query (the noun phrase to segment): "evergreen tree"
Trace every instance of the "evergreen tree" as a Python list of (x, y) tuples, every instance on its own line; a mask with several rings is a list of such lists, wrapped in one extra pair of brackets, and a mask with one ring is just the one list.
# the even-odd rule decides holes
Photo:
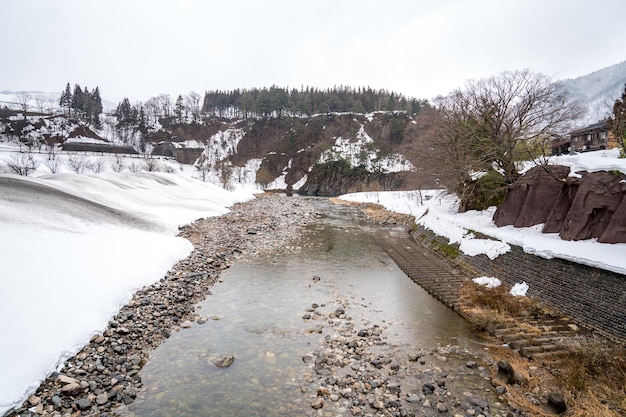
[(289, 96), (286, 90), (279, 88), (273, 87), (270, 89), (271, 99), (271, 109), (277, 112), (279, 117), (281, 117), (283, 111), (289, 107)]
[(74, 88), (71, 100), (71, 106), (75, 113), (75, 114), (84, 115), (85, 111), (85, 99), (83, 91), (81, 87), (77, 83)]
[(67, 115), (69, 118), (71, 114), (72, 100), (72, 95), (69, 82), (68, 82), (65, 89), (61, 94), (59, 101), (59, 106), (62, 108), (66, 108), (67, 110)]
[(623, 94), (614, 102), (613, 113), (608, 119), (608, 124), (621, 150), (622, 156), (626, 157), (626, 85), (625, 83)]
[(117, 118), (117, 126), (121, 128), (129, 127), (135, 124), (136, 120), (133, 114), (133, 109), (129, 102), (128, 98), (125, 97), (118, 105), (116, 109), (115, 114)]
[(262, 89), (256, 101), (256, 112), (261, 115), (265, 117), (271, 114), (272, 110), (272, 100), (270, 92), (266, 89)]
[(174, 114), (175, 120), (177, 123), (181, 123), (185, 122), (183, 117), (185, 108), (184, 109), (184, 104), (182, 95), (179, 95), (176, 101), (175, 105)]
[(250, 114), (254, 111), (255, 107), (255, 101), (253, 95), (249, 92), (247, 91), (242, 94), (240, 101), (241, 111), (242, 109), (244, 119), (247, 119)]
[(90, 100), (91, 116), (91, 122), (95, 128), (101, 128), (100, 116), (103, 110), (102, 103), (98, 85), (89, 96)]

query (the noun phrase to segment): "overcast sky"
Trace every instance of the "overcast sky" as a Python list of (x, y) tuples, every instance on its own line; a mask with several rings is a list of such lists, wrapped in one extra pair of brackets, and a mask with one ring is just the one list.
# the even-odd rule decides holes
[(529, 69), (560, 79), (577, 77), (626, 60), (626, 0), (317, 0), (313, 1), (175, 0), (0, 0), (0, 90), (61, 91), (68, 82), (92, 89), (98, 85), (103, 98), (116, 102), (127, 96), (133, 102), (164, 93), (176, 96), (194, 91), (277, 86), (295, 88), (306, 86), (325, 88), (342, 85), (390, 90), (418, 98), (432, 98), (463, 86), (466, 80), (489, 77), (505, 70)]

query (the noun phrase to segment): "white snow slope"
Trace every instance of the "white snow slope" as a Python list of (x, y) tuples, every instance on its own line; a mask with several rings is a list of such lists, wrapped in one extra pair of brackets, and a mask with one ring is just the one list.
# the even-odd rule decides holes
[(135, 173), (70, 174), (64, 173), (33, 178), (0, 173), (0, 260), (2, 271), (0, 284), (0, 415), (25, 400), (46, 376), (79, 350), (93, 335), (103, 331), (111, 317), (127, 302), (135, 291), (162, 278), (173, 265), (192, 251), (192, 245), (186, 239), (175, 237), (179, 227), (200, 218), (224, 214), (233, 203), (253, 198), (253, 190), (226, 191), (214, 185), (195, 180), (180, 172), (173, 174), (149, 172)]

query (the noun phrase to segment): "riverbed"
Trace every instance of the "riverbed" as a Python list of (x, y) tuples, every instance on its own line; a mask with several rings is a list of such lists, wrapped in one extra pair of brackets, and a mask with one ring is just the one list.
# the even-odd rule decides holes
[[(406, 276), (376, 243), (375, 236), (392, 238), (407, 233), (402, 226), (384, 226), (366, 221), (357, 208), (331, 204), (328, 200), (299, 197), (273, 197), (285, 204), (307, 209), (301, 214), (309, 219), (294, 237), (271, 249), (240, 257), (214, 284), (205, 300), (195, 305), (195, 319), (184, 324), (153, 352), (141, 373), (142, 389), (134, 402), (117, 410), (120, 414), (130, 416), (258, 416), (317, 415), (339, 416), (366, 415), (424, 415), (448, 413), (459, 415), (506, 415), (491, 386), (481, 350), (481, 342), (462, 318), (429, 295)], [(249, 234), (272, 239), (272, 230), (251, 227)], [(215, 360), (224, 357), (233, 358), (228, 366), (214, 366)]]

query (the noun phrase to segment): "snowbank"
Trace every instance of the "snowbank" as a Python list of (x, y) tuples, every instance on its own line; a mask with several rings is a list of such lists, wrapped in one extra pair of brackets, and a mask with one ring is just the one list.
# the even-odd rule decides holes
[[(386, 192), (368, 192), (349, 194), (340, 197), (344, 200), (377, 203), (390, 210), (415, 216), (416, 222), (437, 234), (448, 238), (451, 243), (458, 243), (462, 252), (470, 256), (485, 254), (492, 259), (510, 250), (510, 245), (521, 246), (525, 252), (546, 258), (559, 258), (626, 275), (626, 244), (607, 244), (599, 243), (595, 240), (575, 241), (564, 241), (556, 234), (541, 234), (543, 224), (527, 228), (516, 228), (512, 226), (498, 227), (491, 220), (496, 207), (483, 211), (468, 211), (464, 213), (458, 213), (458, 198), (441, 190), (422, 190), (420, 191)], [(619, 159), (619, 150), (609, 150), (557, 157), (551, 159), (549, 163), (570, 166), (572, 172), (607, 170), (619, 170), (626, 173), (626, 159)], [(493, 239), (476, 239), (474, 232), (479, 232)]]
[(223, 214), (231, 204), (253, 198), (253, 191), (241, 189), (233, 192), (177, 174), (125, 172), (82, 175), (64, 173), (36, 178), (0, 175), (0, 252), (2, 256), (2, 271), (0, 301), (0, 415), (23, 401), (46, 376), (79, 350), (95, 334), (102, 331), (110, 319), (131, 297), (135, 291), (162, 278), (175, 262), (186, 257), (192, 250), (191, 242), (175, 236), (179, 227), (199, 218)]

